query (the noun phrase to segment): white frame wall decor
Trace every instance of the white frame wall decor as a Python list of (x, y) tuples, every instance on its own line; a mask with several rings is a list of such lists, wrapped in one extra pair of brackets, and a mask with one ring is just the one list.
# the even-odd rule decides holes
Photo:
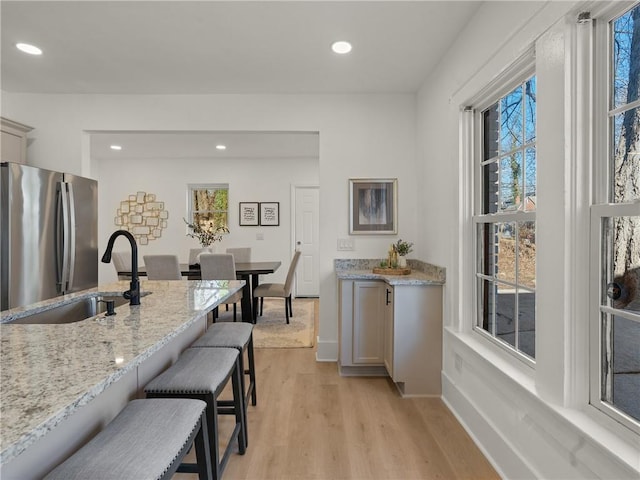
[(259, 202), (239, 202), (239, 226), (259, 226)]
[(397, 234), (397, 219), (398, 215), (397, 194), (397, 178), (390, 178), (386, 179), (349, 179), (349, 234), (353, 235), (360, 234)]
[(146, 245), (151, 241), (161, 237), (162, 230), (167, 228), (168, 212), (164, 208), (164, 202), (157, 201), (155, 194), (139, 191), (135, 194), (130, 194), (126, 200), (121, 201), (114, 220), (114, 224), (118, 227), (123, 230), (129, 231), (140, 245)]
[(261, 202), (259, 206), (260, 214), (260, 226), (279, 226), (279, 202)]

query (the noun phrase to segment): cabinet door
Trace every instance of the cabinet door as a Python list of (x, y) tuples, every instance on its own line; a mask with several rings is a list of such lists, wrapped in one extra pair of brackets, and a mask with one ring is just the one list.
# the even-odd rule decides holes
[(384, 322), (385, 326), (384, 333), (384, 362), (387, 372), (392, 379), (394, 378), (393, 364), (394, 346), (394, 307), (393, 302), (394, 288), (389, 286), (385, 286), (385, 299)]
[(1, 162), (12, 162), (26, 164), (27, 133), (33, 129), (31, 127), (15, 122), (5, 118), (0, 118), (1, 142), (0, 140), (1, 150)]
[(9, 162), (24, 163), (23, 157), (22, 138), (7, 132), (3, 131), (1, 133), (1, 160), (4, 162)]
[(354, 364), (383, 365), (384, 361), (384, 337), (385, 283), (378, 281), (356, 281), (354, 285), (353, 343), (352, 360)]

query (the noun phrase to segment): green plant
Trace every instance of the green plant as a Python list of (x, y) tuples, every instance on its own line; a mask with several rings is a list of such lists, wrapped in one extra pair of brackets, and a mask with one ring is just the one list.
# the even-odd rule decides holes
[(413, 248), (413, 243), (404, 241), (400, 238), (394, 246), (395, 249), (398, 255), (403, 256), (405, 256), (413, 251), (412, 246)]
[(216, 242), (221, 241), (223, 237), (223, 233), (229, 233), (229, 229), (225, 225), (221, 226), (216, 226), (210, 221), (204, 221), (201, 223), (190, 223), (183, 219), (187, 226), (191, 231), (187, 236), (198, 239), (202, 247), (207, 247)]

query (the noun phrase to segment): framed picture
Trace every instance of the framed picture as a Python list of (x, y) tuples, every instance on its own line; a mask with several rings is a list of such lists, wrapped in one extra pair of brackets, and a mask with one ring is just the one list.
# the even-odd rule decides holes
[(239, 202), (239, 226), (259, 226), (259, 202)]
[(349, 210), (350, 214), (349, 229), (349, 234), (397, 234), (397, 179), (349, 179)]
[(279, 226), (279, 202), (260, 202), (260, 226)]

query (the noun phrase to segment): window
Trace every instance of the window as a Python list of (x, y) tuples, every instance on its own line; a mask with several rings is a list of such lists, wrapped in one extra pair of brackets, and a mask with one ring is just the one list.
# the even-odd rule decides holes
[(536, 212), (536, 77), (530, 73), (519, 77), (525, 79), (512, 84), (506, 94), (493, 96), (483, 107), (477, 109), (474, 117), (477, 127), (479, 144), (475, 146), (476, 192), (474, 223), (476, 230), (476, 261), (477, 314), (476, 329), (532, 364), (535, 358)]
[(190, 224), (199, 225), (206, 230), (213, 231), (219, 227), (228, 227), (228, 184), (198, 184), (196, 185), (188, 185), (188, 195), (189, 217)]
[(601, 145), (597, 157), (604, 160), (594, 162), (594, 202), (591, 208), (592, 279), (593, 289), (591, 328), (591, 403), (634, 430), (640, 433), (640, 404), (638, 397), (640, 390), (640, 96), (640, 4), (636, 4), (633, 8), (607, 21), (597, 23), (596, 38), (601, 54), (596, 59), (596, 67), (609, 72), (597, 88), (601, 95), (607, 98), (607, 105), (600, 110), (599, 117), (602, 127), (597, 130), (596, 139)]

